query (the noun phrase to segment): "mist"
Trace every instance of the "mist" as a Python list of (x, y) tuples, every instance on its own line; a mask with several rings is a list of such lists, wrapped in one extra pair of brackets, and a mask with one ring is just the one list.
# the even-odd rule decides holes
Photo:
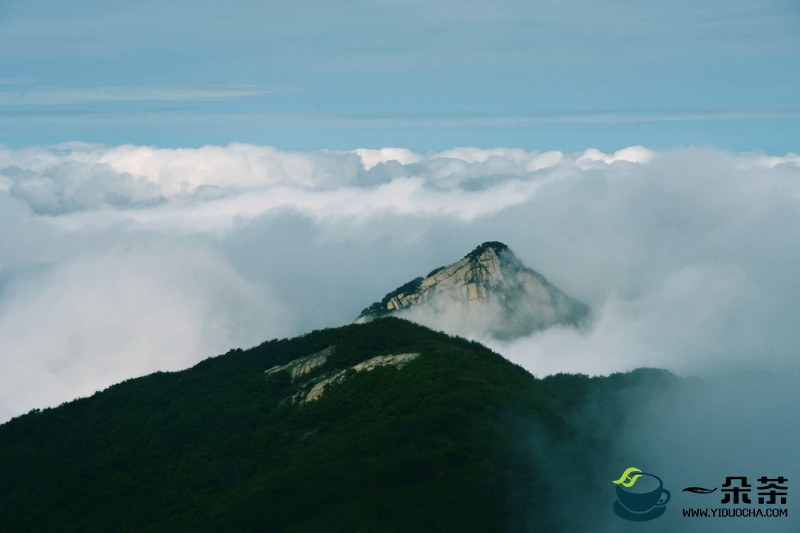
[[(556, 502), (553, 511), (563, 529), (573, 531), (622, 532), (628, 531), (745, 532), (751, 531), (790, 532), (797, 530), (796, 474), (800, 468), (796, 447), (800, 432), (800, 416), (795, 408), (798, 400), (797, 371), (793, 369), (780, 375), (759, 371), (740, 371), (683, 380), (665, 390), (641, 388), (624, 391), (631, 405), (623, 419), (617, 421), (621, 429), (614, 434), (611, 453), (592, 451), (582, 441), (552, 446), (535, 427), (528, 436), (531, 462), (544, 470), (547, 490)], [(616, 498), (614, 481), (630, 465), (660, 477), (671, 495), (663, 515), (649, 522), (630, 522), (616, 516), (612, 509)], [(608, 399), (596, 393), (584, 403), (575, 423), (580, 425), (582, 434), (591, 433), (600, 420), (608, 420)], [(787, 517), (684, 517), (683, 509), (767, 510), (771, 508), (788, 510)], [(785, 505), (767, 505), (758, 503), (758, 479), (786, 477), (787, 500)], [(728, 476), (746, 476), (751, 487), (750, 504), (722, 504), (725, 493), (720, 489)], [(701, 487), (714, 491), (708, 495), (683, 491), (689, 487)], [(537, 523), (530, 523), (530, 531), (537, 531)], [(533, 507), (536, 503), (528, 500), (527, 505)]]
[(574, 153), (468, 148), (422, 153), (399, 148), (296, 152), (243, 144), (185, 149), (71, 144), (48, 147), (0, 148), (0, 377), (0, 420), (89, 394), (123, 379), (160, 370), (176, 370), (235, 347), (250, 347), (265, 340), (348, 323), (365, 307), (399, 285), (460, 258), (482, 241), (501, 240), (526, 264), (593, 309), (591, 320), (584, 328), (554, 328), (512, 341), (480, 340), (538, 376), (559, 372), (602, 374), (645, 366), (665, 368), (684, 376), (710, 376), (752, 367), (776, 373), (793, 365), (800, 334), (797, 328), (800, 285), (795, 266), (800, 263), (800, 156), (726, 152), (709, 148), (686, 148), (660, 152), (634, 146), (611, 154), (592, 149)]

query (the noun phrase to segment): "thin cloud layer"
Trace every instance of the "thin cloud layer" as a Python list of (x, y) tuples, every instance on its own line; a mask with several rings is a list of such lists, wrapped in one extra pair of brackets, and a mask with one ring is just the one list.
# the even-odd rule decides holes
[(779, 368), (792, 361), (800, 336), (797, 331), (800, 251), (794, 242), (800, 231), (800, 157), (690, 149), (658, 152), (635, 146), (611, 154), (593, 150), (578, 153), (466, 148), (424, 153), (395, 148), (287, 153), (270, 147), (239, 144), (188, 149), (70, 144), (50, 147), (0, 148), (0, 340), (0, 419), (91, 393), (122, 379), (159, 370), (184, 368), (205, 357), (275, 337), (292, 336), (311, 329), (349, 323), (362, 308), (405, 281), (459, 258), (483, 240), (502, 240), (525, 262), (593, 309), (593, 321), (583, 329), (556, 328), (511, 342), (492, 341), (490, 346), (539, 375), (559, 371), (602, 373), (654, 365), (689, 375), (721, 368)]

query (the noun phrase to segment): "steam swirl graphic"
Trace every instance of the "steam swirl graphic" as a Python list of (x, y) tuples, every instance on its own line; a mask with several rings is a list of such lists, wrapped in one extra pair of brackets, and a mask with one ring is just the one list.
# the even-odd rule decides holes
[[(612, 481), (612, 483), (628, 488), (632, 487), (635, 483), (641, 476), (639, 473), (643, 472), (639, 468), (635, 467), (629, 467), (622, 474), (619, 479)], [(631, 475), (635, 473), (638, 474)]]
[(709, 494), (714, 492), (718, 489), (716, 488), (712, 489), (708, 489), (701, 487), (688, 487), (683, 489), (683, 492), (690, 492), (698, 494)]

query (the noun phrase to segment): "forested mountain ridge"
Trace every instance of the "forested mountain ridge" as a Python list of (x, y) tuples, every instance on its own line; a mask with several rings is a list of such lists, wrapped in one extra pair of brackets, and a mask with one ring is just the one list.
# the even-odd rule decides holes
[[(559, 525), (558, 510), (548, 482), (559, 460), (586, 471), (584, 482), (591, 484), (599, 461), (613, 449), (615, 436), (631, 406), (654, 390), (680, 386), (679, 380), (665, 371), (643, 370), (601, 378), (561, 375), (538, 379), (477, 343), (449, 336), (394, 317), (363, 324), (317, 331), (293, 339), (273, 340), (248, 350), (234, 350), (177, 373), (158, 373), (117, 384), (88, 398), (15, 418), (0, 427), (0, 531), (214, 530), (265, 531), (527, 531)], [(293, 399), (310, 384), (338, 375), (317, 398), (301, 402)], [(376, 364), (366, 370), (365, 361), (389, 361), (401, 354), (419, 354), (400, 365)], [(603, 410), (586, 424), (586, 409), (600, 398)], [(315, 359), (309, 370), (293, 376), (293, 362)], [(572, 450), (561, 457), (541, 450)]]

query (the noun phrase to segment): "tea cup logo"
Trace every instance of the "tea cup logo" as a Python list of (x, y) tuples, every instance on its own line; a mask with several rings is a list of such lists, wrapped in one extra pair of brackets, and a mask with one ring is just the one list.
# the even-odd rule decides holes
[(622, 518), (632, 521), (646, 521), (654, 519), (660, 516), (664, 513), (671, 496), (670, 492), (663, 488), (663, 481), (657, 476), (643, 471), (636, 467), (628, 467), (620, 477), (612, 482), (616, 487), (617, 499), (613, 506), (614, 512)]

